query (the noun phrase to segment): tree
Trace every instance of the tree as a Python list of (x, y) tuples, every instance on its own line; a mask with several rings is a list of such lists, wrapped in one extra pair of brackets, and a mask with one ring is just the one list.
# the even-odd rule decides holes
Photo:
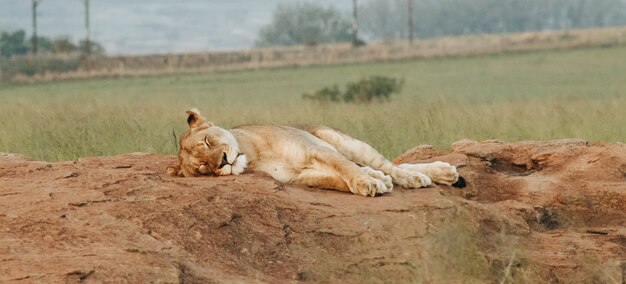
[(337, 10), (331, 7), (326, 8), (312, 3), (294, 3), (290, 4), (279, 5), (274, 12), (272, 23), (262, 28), (259, 35), (256, 45), (261, 46), (284, 45), (294, 45), (298, 44), (313, 45), (330, 42), (349, 42), (352, 38), (352, 25), (350, 19), (342, 14)]
[[(53, 51), (52, 44), (52, 43), (50, 39), (46, 37), (38, 36), (36, 41), (37, 49), (37, 54), (44, 54), (49, 53)], [(34, 50), (34, 46), (35, 42), (32, 38), (28, 41), (28, 49), (32, 51)]]
[(78, 49), (81, 53), (85, 54), (98, 55), (103, 55), (105, 54), (105, 50), (103, 46), (97, 42), (91, 40), (87, 41), (86, 39), (84, 40), (80, 40), (78, 45)]
[[(473, 34), (500, 33), (595, 27), (626, 25), (626, 1), (622, 0), (414, 0), (412, 14), (414, 20), (412, 26), (416, 38), (424, 38)], [(368, 37), (374, 39), (402, 39), (409, 32), (406, 24), (408, 20), (406, 0), (372, 0), (361, 6), (359, 20), (364, 34)]]
[(64, 54), (76, 52), (79, 48), (68, 38), (70, 37), (57, 37), (51, 41), (52, 45), (52, 52), (58, 54)]
[(26, 42), (26, 35), (23, 30), (19, 30), (12, 33), (7, 32), (3, 32), (0, 36), (0, 55), (3, 57), (9, 57), (15, 55), (20, 55), (28, 53), (28, 48)]
[[(80, 52), (85, 54), (87, 50), (87, 40), (80, 40), (77, 46), (68, 36), (63, 36), (52, 39), (48, 38), (49, 37), (38, 36), (36, 41), (39, 54), (68, 54)], [(19, 30), (14, 32), (2, 32), (0, 35), (0, 55), (3, 57), (9, 57), (15, 55), (23, 55), (34, 49), (33, 40), (26, 40), (26, 34), (24, 30)], [(91, 54), (100, 55), (105, 54), (105, 50), (102, 45), (97, 42), (89, 40)]]

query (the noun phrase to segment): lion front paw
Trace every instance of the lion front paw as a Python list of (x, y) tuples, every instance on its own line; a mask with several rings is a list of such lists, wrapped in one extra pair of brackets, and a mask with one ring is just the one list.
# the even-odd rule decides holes
[(421, 173), (417, 172), (407, 171), (403, 170), (399, 170), (395, 173), (394, 182), (397, 184), (406, 188), (416, 188), (427, 187), (431, 185), (432, 183), (431, 179), (427, 176)]
[(435, 162), (431, 164), (429, 173), (432, 181), (438, 184), (451, 185), (457, 182), (459, 178), (459, 174), (456, 167), (449, 164), (445, 162)]
[(455, 183), (459, 180), (459, 174), (456, 167), (449, 164), (449, 163), (438, 161), (433, 163), (425, 164), (402, 164), (397, 167), (412, 172), (418, 172), (427, 175), (434, 183), (447, 185), (451, 185)]
[(361, 195), (366, 196), (378, 196), (388, 192), (391, 192), (392, 188), (388, 188), (383, 181), (375, 178), (373, 178), (368, 175), (364, 175), (355, 178), (351, 180), (349, 184), (349, 188), (352, 193)]

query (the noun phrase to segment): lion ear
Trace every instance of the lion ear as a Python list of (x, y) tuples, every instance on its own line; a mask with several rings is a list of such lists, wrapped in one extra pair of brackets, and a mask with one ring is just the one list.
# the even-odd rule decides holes
[(190, 128), (195, 128), (201, 126), (205, 124), (212, 126), (213, 124), (209, 122), (206, 122), (205, 118), (201, 115), (200, 111), (196, 108), (194, 108), (187, 111), (185, 112), (188, 116), (187, 121), (189, 125)]

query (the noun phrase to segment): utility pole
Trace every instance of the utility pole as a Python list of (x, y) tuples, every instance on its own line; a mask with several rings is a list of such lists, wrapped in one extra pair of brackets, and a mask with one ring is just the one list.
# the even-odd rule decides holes
[(86, 37), (85, 42), (86, 46), (85, 48), (85, 52), (87, 55), (91, 54), (91, 50), (90, 33), (90, 28), (89, 9), (89, 0), (84, 0), (84, 6), (85, 12), (84, 10), (85, 18)]
[(413, 43), (413, 0), (407, 0), (408, 4), (408, 38), (410, 43)]
[(358, 19), (357, 4), (357, 0), (353, 0), (353, 10), (352, 29), (353, 35), (352, 44), (354, 47), (358, 46)]
[[(2, 79), (2, 64), (3, 66), (2, 61), (3, 61), (2, 54), (2, 48), (1, 48), (2, 46), (0, 45), (0, 82)], [(0, 43), (2, 43), (1, 41)]]
[(32, 51), (36, 56), (38, 47), (37, 32), (37, 19), (36, 21), (37, 14), (36, 10), (40, 0), (32, 0), (32, 18), (33, 34), (32, 41), (33, 49)]

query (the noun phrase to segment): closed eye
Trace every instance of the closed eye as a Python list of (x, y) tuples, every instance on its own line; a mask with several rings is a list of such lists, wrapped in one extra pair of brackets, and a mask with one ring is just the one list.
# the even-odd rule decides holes
[(208, 136), (205, 136), (204, 143), (207, 147), (211, 147), (211, 145), (208, 139)]

